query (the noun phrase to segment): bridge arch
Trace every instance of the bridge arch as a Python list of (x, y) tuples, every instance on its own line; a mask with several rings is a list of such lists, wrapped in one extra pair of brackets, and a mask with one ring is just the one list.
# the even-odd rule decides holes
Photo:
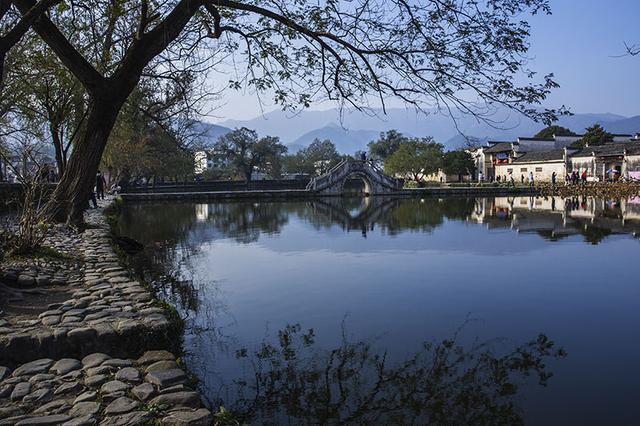
[(361, 179), (365, 184), (365, 193), (370, 195), (398, 193), (403, 189), (404, 180), (385, 175), (374, 163), (365, 159), (357, 159), (350, 158), (342, 161), (325, 174), (311, 180), (307, 186), (307, 190), (320, 195), (342, 195), (345, 191), (345, 183), (352, 178)]

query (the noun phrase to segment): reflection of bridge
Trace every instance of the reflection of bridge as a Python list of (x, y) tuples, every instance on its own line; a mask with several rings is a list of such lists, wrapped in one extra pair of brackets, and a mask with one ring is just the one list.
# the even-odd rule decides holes
[(384, 217), (400, 203), (399, 198), (377, 197), (367, 197), (362, 199), (356, 214), (352, 214), (352, 210), (344, 204), (344, 199), (329, 198), (319, 199), (309, 202), (309, 206), (313, 209), (314, 213), (318, 213), (329, 219), (331, 222), (339, 224), (343, 229), (348, 231), (356, 229), (361, 230), (364, 236), (368, 231), (373, 229), (374, 225)]
[(370, 161), (350, 158), (342, 161), (334, 167), (328, 172), (311, 180), (307, 186), (307, 190), (326, 195), (340, 195), (344, 193), (344, 185), (350, 179), (360, 179), (364, 182), (365, 188), (364, 192), (369, 195), (382, 194), (388, 194), (401, 191), (403, 187), (403, 181), (386, 175)]

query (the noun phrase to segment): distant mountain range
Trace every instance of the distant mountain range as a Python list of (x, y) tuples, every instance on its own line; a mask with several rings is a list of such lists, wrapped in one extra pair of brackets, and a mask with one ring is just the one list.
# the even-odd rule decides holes
[[(381, 132), (395, 129), (409, 136), (431, 136), (450, 149), (464, 146), (466, 142), (465, 136), (472, 137), (482, 142), (489, 140), (514, 140), (519, 136), (532, 136), (545, 127), (542, 123), (536, 123), (512, 112), (503, 111), (492, 116), (493, 126), (470, 116), (460, 116), (454, 120), (449, 116), (435, 111), (426, 115), (403, 109), (388, 109), (386, 115), (379, 111), (369, 114), (350, 110), (341, 114), (335, 109), (319, 111), (307, 110), (295, 115), (281, 111), (270, 112), (250, 120), (227, 120), (218, 124), (202, 123), (207, 145), (214, 143), (218, 137), (238, 127), (247, 127), (255, 130), (261, 135), (278, 136), (294, 152), (308, 145), (315, 139), (329, 139), (336, 144), (338, 151), (345, 154), (351, 154), (358, 150), (366, 150), (367, 143), (377, 138)], [(572, 116), (562, 117), (556, 124), (566, 127), (577, 133), (585, 132), (585, 128), (597, 123), (613, 134), (628, 133), (633, 134), (640, 131), (640, 116), (628, 117), (610, 113), (577, 113)]]

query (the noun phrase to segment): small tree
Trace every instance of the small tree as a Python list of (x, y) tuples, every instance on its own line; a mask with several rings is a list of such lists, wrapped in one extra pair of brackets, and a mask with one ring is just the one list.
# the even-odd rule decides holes
[(302, 149), (297, 153), (288, 157), (285, 163), (286, 171), (293, 172), (297, 172), (306, 173), (310, 175), (322, 174), (326, 172), (334, 166), (340, 161), (341, 157), (336, 148), (335, 144), (328, 139), (324, 140), (315, 139), (308, 147)]
[(381, 132), (378, 140), (369, 142), (368, 147), (370, 156), (374, 158), (385, 159), (391, 155), (397, 150), (401, 143), (408, 139), (401, 133), (396, 130), (390, 130), (386, 132)]
[(385, 160), (385, 172), (392, 174), (397, 174), (408, 175), (418, 183), (426, 175), (435, 173), (442, 167), (443, 153), (443, 145), (435, 142), (430, 136), (427, 138), (414, 138), (401, 142), (397, 150)]
[(587, 146), (596, 146), (605, 144), (613, 141), (613, 135), (605, 130), (598, 124), (594, 124), (594, 125), (586, 129), (587, 131), (581, 139), (573, 143), (571, 146), (577, 148), (581, 148)]
[(471, 154), (465, 150), (453, 150), (455, 151), (450, 151), (444, 154), (443, 161), (443, 171), (448, 175), (458, 175), (458, 180), (462, 180), (462, 175), (473, 175), (475, 168), (475, 163)]
[(550, 139), (556, 136), (576, 136), (576, 133), (567, 128), (560, 126), (556, 125), (552, 125), (543, 129), (533, 136), (536, 138)]
[(257, 132), (244, 127), (233, 131), (220, 137), (214, 146), (214, 150), (217, 155), (227, 160), (231, 169), (235, 172), (243, 176), (247, 182), (251, 181), (252, 172), (257, 169), (261, 169), (269, 173), (272, 165), (279, 162), (279, 158), (287, 152), (287, 147), (279, 142), (279, 138), (270, 136), (259, 138)]

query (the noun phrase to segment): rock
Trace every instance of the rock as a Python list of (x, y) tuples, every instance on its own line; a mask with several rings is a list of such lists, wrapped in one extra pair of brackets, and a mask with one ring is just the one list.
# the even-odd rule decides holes
[(135, 397), (144, 402), (146, 401), (155, 394), (155, 389), (152, 384), (148, 383), (144, 383), (133, 388), (131, 392)]
[(92, 426), (97, 424), (97, 422), (94, 416), (92, 415), (89, 415), (77, 418), (68, 421), (62, 424), (62, 426)]
[(145, 371), (148, 373), (154, 371), (160, 371), (165, 370), (178, 369), (179, 368), (176, 362), (172, 360), (164, 360), (162, 361), (158, 361), (148, 366)]
[(105, 361), (111, 358), (111, 357), (103, 353), (95, 353), (87, 356), (82, 359), (82, 363), (84, 368), (86, 369), (98, 366), (102, 364)]
[(98, 413), (100, 409), (100, 404), (97, 402), (92, 402), (86, 401), (88, 402), (81, 402), (77, 403), (69, 410), (68, 414), (73, 417), (81, 417), (94, 415)]
[(176, 385), (161, 389), (159, 393), (162, 394), (177, 392), (185, 391), (189, 391), (193, 390), (191, 389), (186, 386), (182, 384), (178, 384), (180, 385)]
[(23, 287), (34, 287), (36, 284), (36, 280), (34, 276), (24, 274), (20, 274), (17, 279), (17, 282), (18, 286)]
[(39, 389), (29, 394), (22, 399), (23, 403), (28, 403), (39, 404), (44, 403), (49, 401), (53, 398), (53, 394), (51, 390), (52, 389), (44, 388), (43, 389)]
[(45, 381), (49, 381), (56, 378), (55, 374), (41, 373), (33, 376), (28, 380), (30, 383), (34, 384), (38, 382)]
[(64, 375), (72, 371), (80, 369), (82, 367), (82, 363), (78, 360), (69, 358), (63, 358), (58, 361), (52, 366), (50, 371), (57, 373), (59, 375)]
[(51, 415), (39, 417), (33, 417), (22, 420), (15, 424), (15, 426), (40, 426), (59, 425), (68, 421), (71, 419), (68, 415), (57, 414), (55, 415)]
[(187, 377), (185, 373), (180, 369), (172, 369), (170, 370), (152, 371), (146, 375), (145, 380), (150, 383), (154, 384), (162, 388), (176, 385), (185, 383), (187, 381)]
[(77, 393), (81, 391), (82, 391), (83, 387), (82, 383), (79, 381), (71, 381), (73, 382), (68, 382), (61, 385), (55, 390), (54, 395), (60, 395), (72, 393)]
[(14, 377), (25, 375), (31, 375), (47, 372), (53, 363), (53, 360), (49, 359), (40, 359), (35, 361), (24, 364), (15, 370), (12, 375)]
[(142, 411), (137, 411), (126, 414), (118, 416), (108, 418), (104, 420), (100, 423), (100, 426), (132, 426), (145, 425), (149, 423), (152, 419), (152, 415), (150, 413)]
[(139, 406), (139, 402), (138, 402), (127, 397), (120, 397), (115, 400), (108, 405), (105, 410), (105, 415), (118, 415), (127, 413), (134, 410)]
[(213, 418), (211, 412), (208, 410), (203, 408), (193, 411), (176, 411), (172, 412), (167, 416), (163, 418), (161, 423), (164, 425), (177, 426), (210, 426), (213, 422)]
[(140, 372), (136, 369), (132, 367), (126, 367), (117, 372), (114, 379), (128, 382), (137, 383), (141, 381), (141, 376)]
[(97, 397), (97, 392), (95, 391), (86, 391), (78, 396), (74, 401), (73, 403), (76, 404), (80, 402), (94, 401)]
[(7, 376), (8, 377), (11, 372), (11, 371), (8, 367), (0, 366), (0, 381), (4, 380)]
[(9, 398), (13, 401), (20, 400), (30, 393), (31, 388), (31, 384), (27, 382), (23, 382), (16, 384)]
[(172, 353), (162, 350), (157, 351), (149, 351), (144, 353), (137, 361), (138, 364), (145, 365), (151, 364), (159, 361), (163, 361), (170, 360), (175, 361), (175, 357)]
[(195, 408), (199, 408), (201, 403), (199, 393), (191, 391), (193, 392), (179, 392), (160, 395), (152, 399), (149, 404), (153, 405), (184, 406), (185, 407)]
[(129, 367), (133, 364), (130, 360), (114, 358), (112, 359), (107, 360), (101, 364), (103, 365), (101, 366), (109, 366), (121, 368), (124, 367)]
[(108, 376), (103, 374), (99, 374), (97, 375), (85, 378), (84, 382), (87, 387), (91, 387), (93, 388), (98, 387), (102, 385), (107, 382), (108, 378)]
[(131, 386), (121, 381), (113, 380), (106, 383), (101, 387), (100, 392), (104, 394), (119, 392), (126, 392)]
[(70, 407), (66, 400), (62, 399), (56, 399), (40, 407), (33, 411), (33, 414), (59, 414), (64, 411), (65, 411)]
[(46, 326), (51, 326), (56, 325), (60, 323), (60, 316), (47, 316), (41, 320), (42, 324)]
[(86, 370), (86, 374), (88, 378), (89, 377), (97, 375), (109, 374), (116, 369), (114, 368), (116, 367), (106, 366), (102, 366), (101, 364), (101, 366), (90, 368)]
[(6, 384), (1, 386), (0, 387), (0, 399), (3, 398), (5, 398), (10, 395), (12, 391), (14, 386), (11, 384)]
[(78, 328), (69, 331), (67, 335), (69, 339), (74, 340), (81, 341), (90, 340), (95, 338), (97, 334), (93, 328), (82, 327)]

